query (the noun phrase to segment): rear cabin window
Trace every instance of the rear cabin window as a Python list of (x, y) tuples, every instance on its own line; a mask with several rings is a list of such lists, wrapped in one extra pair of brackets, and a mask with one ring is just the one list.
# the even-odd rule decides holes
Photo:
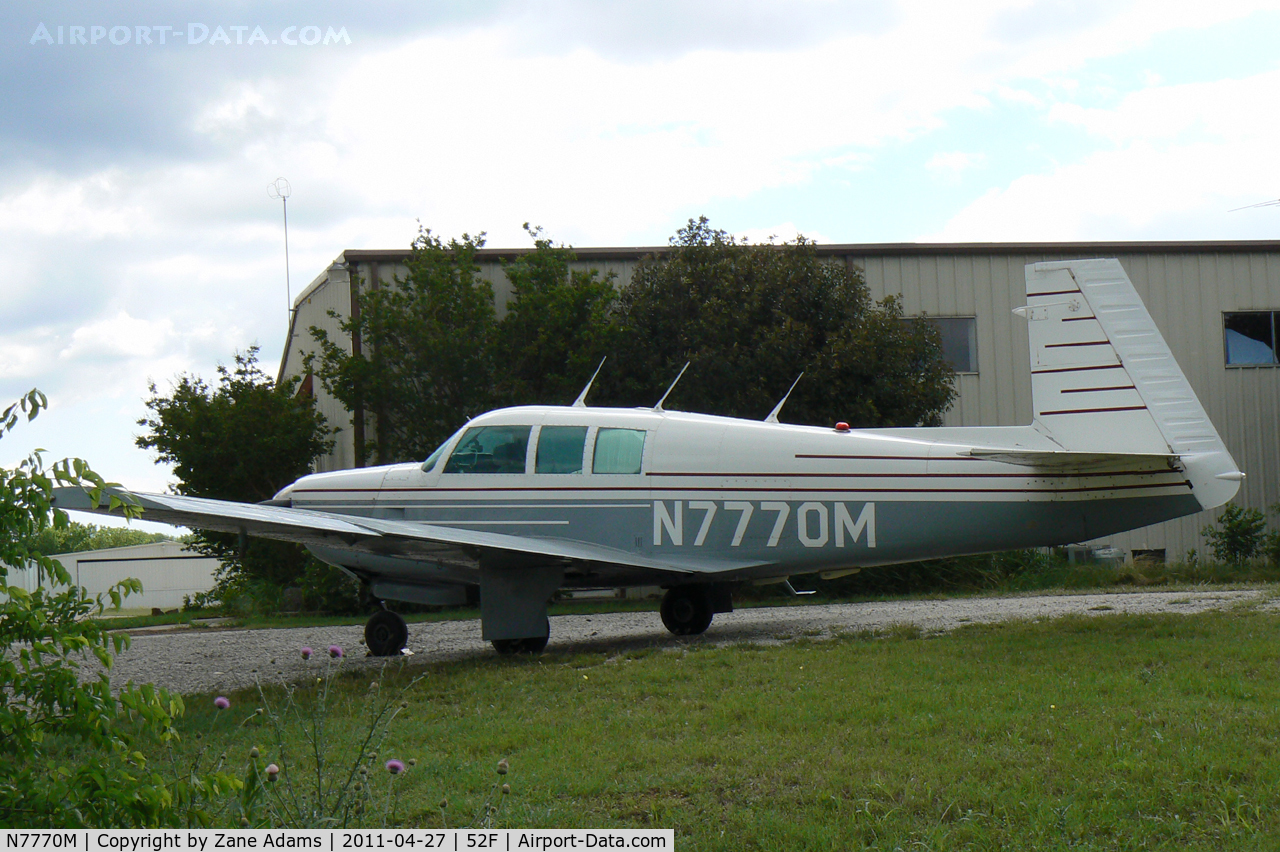
[(569, 426), (544, 426), (540, 431), (537, 446), (535, 468), (535, 473), (562, 474), (582, 474), (587, 427)]
[(645, 432), (641, 430), (618, 428), (602, 428), (597, 432), (593, 462), (593, 474), (640, 474), (645, 436)]
[(450, 456), (443, 473), (505, 473), (524, 474), (531, 426), (483, 426), (468, 429)]

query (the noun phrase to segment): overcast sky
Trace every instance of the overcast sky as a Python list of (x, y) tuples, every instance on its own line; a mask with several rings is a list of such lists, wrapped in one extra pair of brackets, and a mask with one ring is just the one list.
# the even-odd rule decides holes
[(1188, 239), (1252, 239), (1280, 237), (1280, 207), (1227, 213), (1230, 208), (1279, 197), (1280, 2), (1011, 2), (551, 0), (544, 2), (403, 2), (363, 4), (158, 2), (4, 4), (0, 9), (0, 397), (8, 402), (33, 386), (47, 392), (53, 409), (0, 444), (0, 463), (10, 464), (34, 446), (89, 459), (103, 474), (140, 490), (164, 490), (172, 477), (134, 444), (149, 379), (164, 387), (180, 372), (213, 378), (215, 365), (256, 342), (268, 373), (275, 374), (285, 331), (286, 297), (280, 202), (268, 198), (267, 185), (281, 175), (291, 181), (289, 249), (294, 294), (346, 248), (407, 248), (420, 222), (445, 236), (486, 231), (491, 247), (526, 246), (522, 222), (538, 223), (553, 239), (578, 246), (661, 245), (691, 216), (752, 238), (804, 234), (821, 242)]

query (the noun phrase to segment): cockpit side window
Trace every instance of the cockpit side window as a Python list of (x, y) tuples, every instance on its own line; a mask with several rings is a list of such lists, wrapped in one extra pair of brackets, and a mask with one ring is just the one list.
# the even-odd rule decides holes
[(646, 431), (622, 428), (601, 428), (597, 431), (592, 469), (594, 474), (636, 474), (640, 473)]
[(443, 473), (507, 473), (524, 474), (531, 426), (481, 426), (468, 429), (450, 456)]
[(578, 474), (582, 473), (587, 431), (587, 427), (573, 426), (543, 426), (539, 433), (536, 455), (535, 473)]

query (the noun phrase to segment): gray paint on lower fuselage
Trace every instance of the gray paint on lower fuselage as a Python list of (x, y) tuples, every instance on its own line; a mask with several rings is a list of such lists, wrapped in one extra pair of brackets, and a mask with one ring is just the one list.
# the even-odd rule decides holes
[[(477, 521), (510, 522), (502, 531), (531, 537), (577, 540), (661, 558), (664, 553), (688, 557), (706, 553), (708, 567), (726, 552), (764, 563), (760, 567), (723, 574), (679, 575), (624, 566), (584, 565), (566, 575), (565, 587), (616, 584), (704, 582), (710, 579), (747, 579), (814, 572), (833, 568), (882, 565), (937, 557), (1074, 543), (1200, 511), (1196, 498), (1186, 494), (1155, 497), (1033, 502), (923, 502), (874, 501), (874, 520), (865, 517), (866, 502), (843, 501), (849, 520), (874, 523), (875, 547), (870, 546), (872, 528), (844, 529), (844, 547), (837, 547), (835, 502), (791, 500), (774, 546), (769, 546), (779, 512), (759, 508), (764, 501), (750, 501), (754, 508), (738, 547), (731, 544), (743, 513), (724, 509), (724, 501), (713, 501), (717, 507), (700, 545), (695, 545), (706, 515), (706, 508), (692, 509), (682, 500), (681, 545), (672, 544), (669, 526), (662, 522), (657, 546), (654, 503), (526, 503), (436, 505), (409, 508), (415, 520), (469, 529)], [(346, 551), (338, 548), (311, 548), (318, 558), (372, 576), (385, 576), (401, 582), (450, 583), (477, 582), (473, 567), (426, 562), (420, 559)], [(818, 509), (799, 511), (806, 502), (826, 507), (826, 540), (822, 545), (805, 546), (797, 526), (803, 513), (808, 526), (806, 537), (811, 545), (822, 539)], [(674, 501), (667, 501), (668, 514), (674, 515)], [(565, 521), (553, 526), (537, 522)]]

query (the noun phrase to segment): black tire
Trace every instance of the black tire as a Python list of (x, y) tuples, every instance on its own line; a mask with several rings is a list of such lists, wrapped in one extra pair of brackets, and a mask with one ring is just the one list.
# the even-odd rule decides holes
[(697, 635), (705, 632), (710, 625), (714, 615), (710, 601), (704, 589), (699, 586), (678, 586), (668, 590), (664, 596), (660, 609), (661, 618), (665, 627), (673, 634), (678, 636)]
[(544, 635), (540, 637), (531, 637), (511, 639), (492, 640), (492, 644), (496, 652), (501, 655), (527, 654), (532, 655), (539, 654), (548, 646), (550, 627), (548, 618)]
[(379, 610), (367, 621), (365, 631), (365, 642), (372, 655), (382, 657), (399, 655), (407, 643), (408, 633), (407, 624), (399, 614), (386, 610)]

